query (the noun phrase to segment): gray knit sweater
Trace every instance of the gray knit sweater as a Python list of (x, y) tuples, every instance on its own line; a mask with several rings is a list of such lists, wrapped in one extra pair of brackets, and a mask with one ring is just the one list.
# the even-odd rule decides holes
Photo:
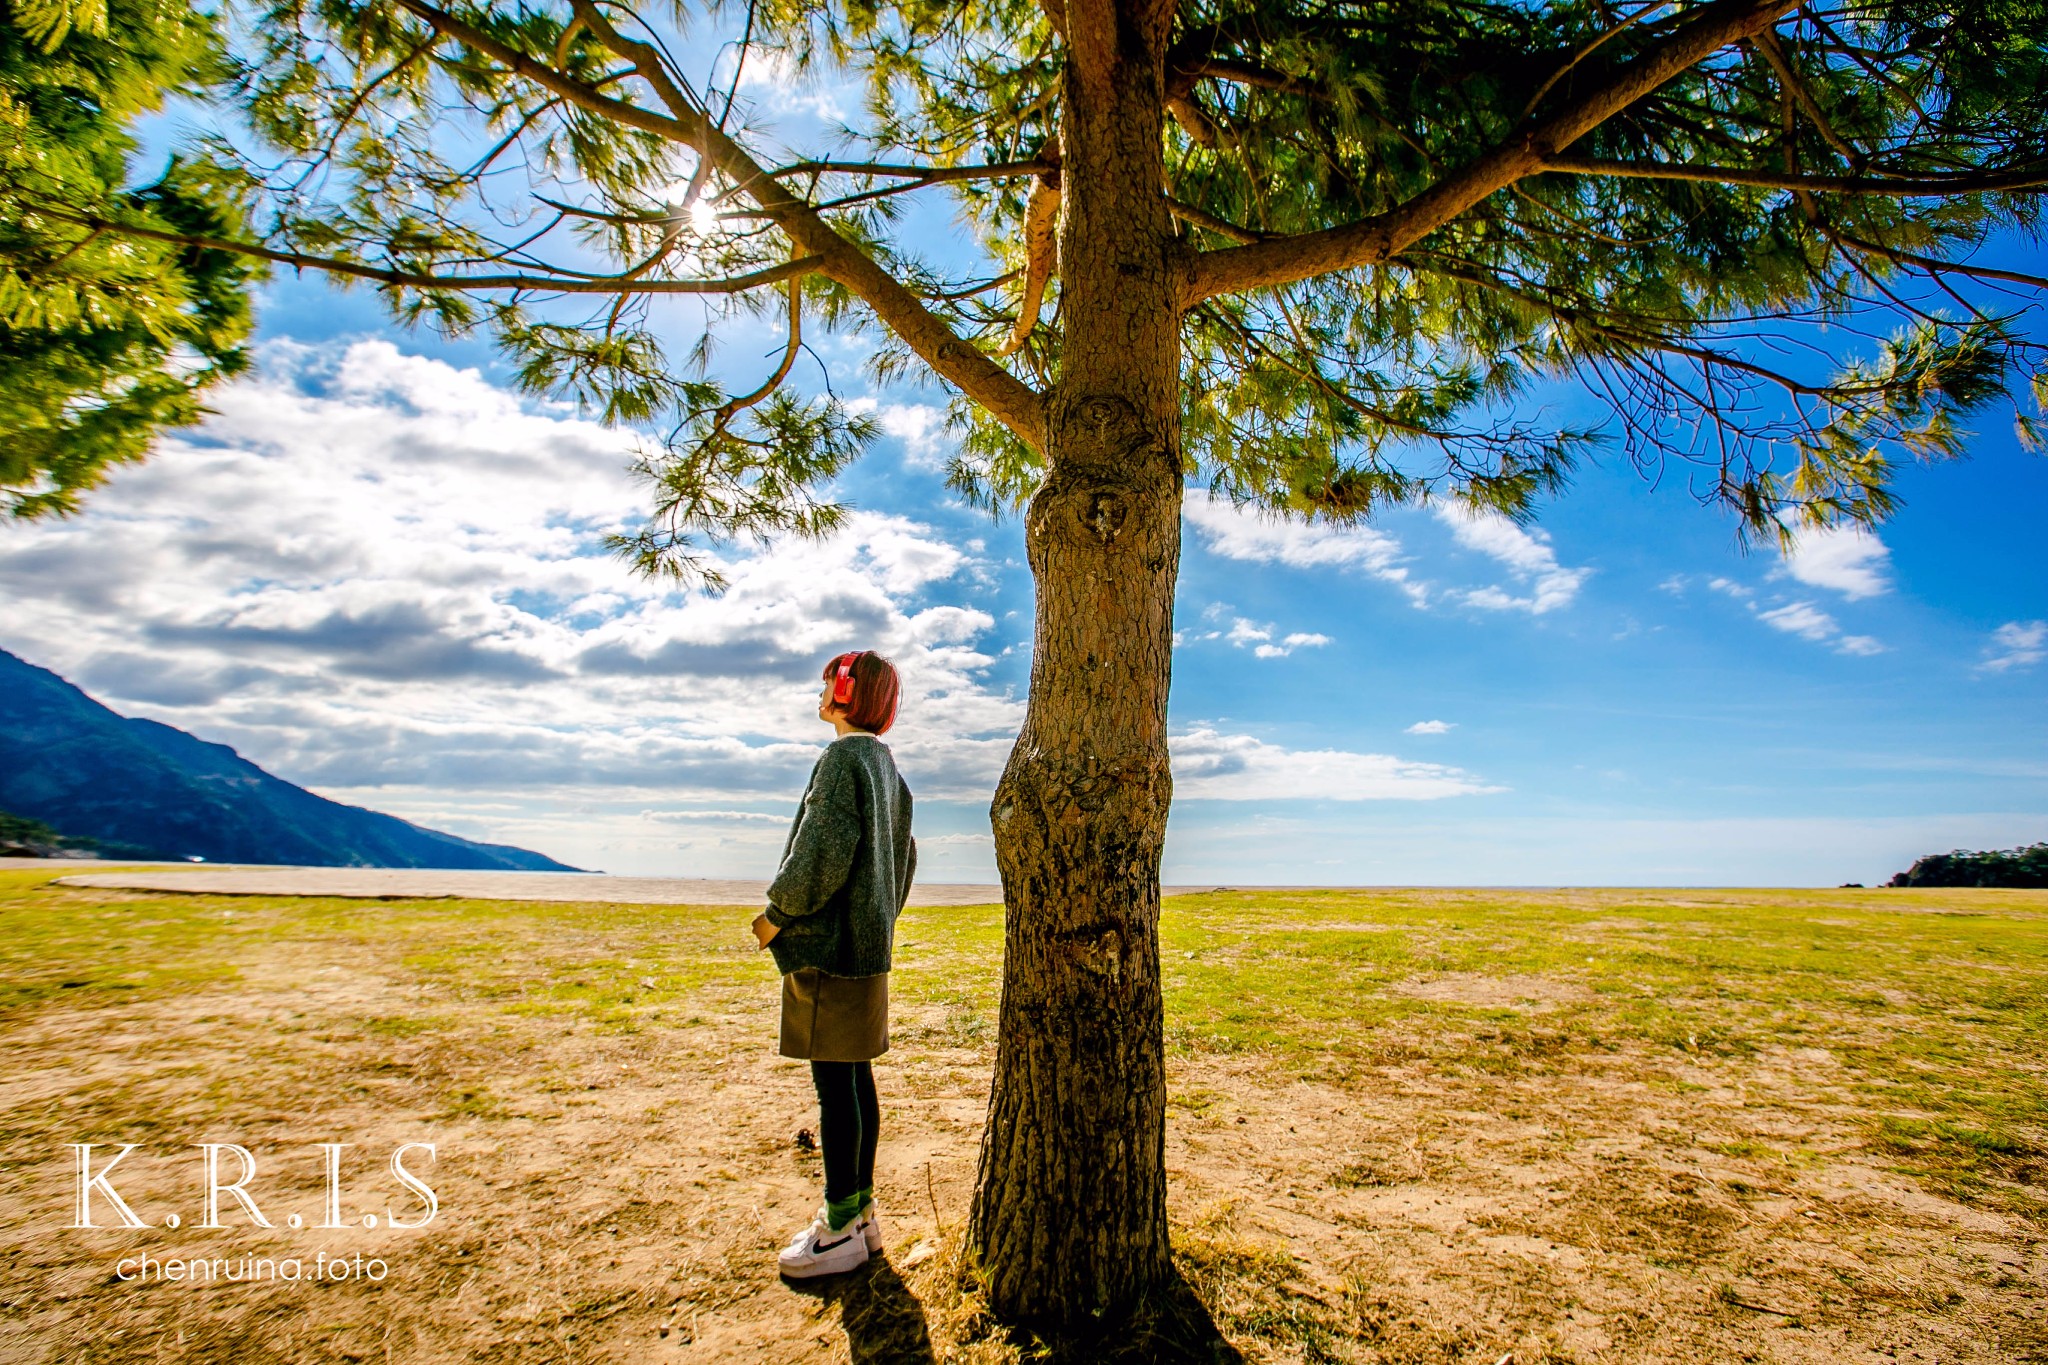
[(768, 895), (767, 918), (781, 930), (769, 945), (778, 967), (784, 974), (808, 966), (839, 977), (876, 976), (891, 969), (894, 924), (908, 894), (917, 859), (911, 832), (912, 797), (896, 769), (889, 748), (873, 735), (858, 733), (838, 738), (816, 763)]

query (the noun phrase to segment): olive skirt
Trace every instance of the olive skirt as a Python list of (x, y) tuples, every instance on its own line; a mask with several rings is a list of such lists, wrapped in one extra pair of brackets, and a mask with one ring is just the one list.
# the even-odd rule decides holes
[(847, 1062), (869, 1061), (888, 1049), (888, 974), (856, 978), (839, 977), (806, 966), (783, 976), (779, 1055), (804, 1060)]

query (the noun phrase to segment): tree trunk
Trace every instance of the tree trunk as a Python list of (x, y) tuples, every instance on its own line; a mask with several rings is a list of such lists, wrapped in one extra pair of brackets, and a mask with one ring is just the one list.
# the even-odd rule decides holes
[(1170, 1275), (1165, 1207), (1163, 1025), (1158, 951), (1159, 865), (1171, 790), (1165, 730), (1181, 493), (1177, 284), (1183, 261), (1162, 196), (1163, 22), (1139, 3), (1079, 0), (1065, 7), (1070, 31), (1062, 132), (1061, 371), (1048, 399), (1048, 475), (1026, 512), (1027, 551), (1037, 590), (1028, 713), (991, 808), (1007, 911), (1005, 972), (996, 1067), (969, 1234), (997, 1317), (1074, 1334), (1111, 1327)]

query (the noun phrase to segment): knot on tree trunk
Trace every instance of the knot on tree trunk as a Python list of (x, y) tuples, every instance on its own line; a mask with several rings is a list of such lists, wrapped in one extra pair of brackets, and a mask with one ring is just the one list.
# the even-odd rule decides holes
[(1131, 457), (1167, 449), (1176, 413), (1168, 409), (1151, 417), (1129, 398), (1116, 393), (1059, 391), (1052, 397), (1049, 414), (1055, 465), (1089, 465), (1116, 468), (1146, 468)]
[(1072, 393), (1061, 392), (1054, 395), (1049, 416), (1055, 466), (1082, 467), (1123, 471), (1126, 476), (1155, 468), (1150, 457), (1169, 448), (1170, 413), (1165, 424), (1149, 420), (1130, 399), (1115, 393), (1088, 392)]
[(1120, 982), (1124, 970), (1125, 938), (1115, 927), (1083, 930), (1071, 937), (1070, 946), (1083, 969), (1112, 983)]
[(1091, 556), (1108, 553), (1117, 566), (1153, 571), (1164, 567), (1180, 510), (1174, 490), (1146, 476), (1146, 470), (1159, 468), (1157, 449), (1141, 447), (1123, 470), (1095, 466), (1063, 470), (1057, 468), (1034, 495), (1026, 514), (1027, 552), (1036, 555), (1065, 546)]
[(1112, 490), (1099, 489), (1090, 494), (1088, 509), (1083, 519), (1099, 540), (1108, 545), (1123, 527), (1128, 511), (1127, 505), (1121, 494)]

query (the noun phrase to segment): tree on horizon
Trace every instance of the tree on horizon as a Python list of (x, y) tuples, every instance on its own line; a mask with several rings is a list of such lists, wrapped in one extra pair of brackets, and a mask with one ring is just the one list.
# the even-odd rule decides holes
[[(840, 398), (794, 387), (806, 327), (856, 329), (878, 340), (873, 375), (945, 384), (960, 445), (949, 481), (991, 512), (1020, 512), (1037, 599), (1027, 718), (990, 806), (1007, 915), (997, 1062), (967, 1238), (997, 1317), (1070, 1337), (1113, 1329), (1169, 1285), (1158, 869), (1171, 791), (1165, 720), (1182, 498), (1194, 488), (1279, 516), (1356, 523), (1381, 508), (1436, 499), (1524, 520), (1604, 441), (1648, 476), (1673, 468), (1757, 538), (1886, 518), (1897, 461), (1961, 455), (1969, 417), (2005, 402), (2029, 442), (2048, 383), (2029, 323), (2047, 279), (1983, 259), (1999, 241), (2037, 243), (2048, 168), (2048, 23), (2041, 4), (1383, 0), (908, 0), (724, 0), (656, 6), (616, 0), (275, 0), (238, 13), (232, 135), (194, 149), (194, 160), (247, 199), (247, 227), (205, 233), (141, 204), (15, 175), (3, 193), (45, 231), (247, 257), (374, 285), (401, 321), (492, 332), (531, 392), (572, 398), (643, 433), (652, 516), (616, 547), (644, 570), (717, 586), (703, 547), (734, 536), (824, 535), (841, 517), (824, 490), (877, 433)], [(862, 80), (868, 109), (844, 137), (784, 152), (735, 97), (745, 62)], [(787, 337), (766, 373), (732, 391), (709, 376), (711, 332), (685, 357), (668, 354), (666, 298), (769, 316)], [(950, 192), (983, 264), (920, 259), (895, 230), (906, 196)], [(1548, 387), (1584, 394), (1597, 421), (1554, 426), (1517, 403)]]

